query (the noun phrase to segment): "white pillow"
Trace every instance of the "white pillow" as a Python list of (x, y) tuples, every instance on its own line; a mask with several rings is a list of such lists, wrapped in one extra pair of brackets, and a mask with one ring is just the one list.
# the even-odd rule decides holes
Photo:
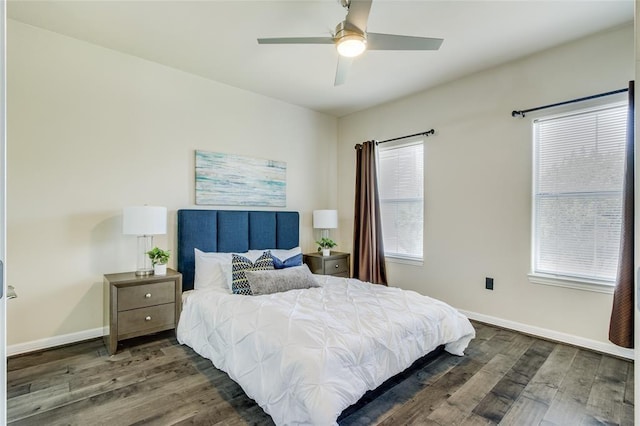
[[(216, 252), (204, 252), (194, 247), (195, 259), (194, 289), (201, 289), (215, 286), (230, 291), (232, 290), (232, 253)], [(254, 263), (263, 253), (262, 249), (243, 253), (234, 253), (248, 258)]]
[(197, 249), (194, 249), (195, 257), (195, 266), (194, 289), (204, 289), (212, 286), (225, 289), (230, 291), (231, 285), (231, 279), (232, 267), (231, 265), (232, 257), (231, 253), (205, 253)]
[(287, 250), (277, 249), (271, 250), (272, 255), (283, 261), (297, 255), (302, 253), (301, 247), (297, 247)]

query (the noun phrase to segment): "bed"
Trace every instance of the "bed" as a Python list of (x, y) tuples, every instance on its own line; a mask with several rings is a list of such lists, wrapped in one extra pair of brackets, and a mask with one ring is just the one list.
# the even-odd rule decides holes
[[(179, 210), (178, 215), (178, 269), (183, 275), (183, 308), (177, 331), (179, 343), (187, 345), (225, 372), (280, 425), (333, 425), (344, 410), (356, 402), (367, 392), (408, 368), (415, 361), (442, 345), (450, 354), (461, 355), (476, 333), (467, 318), (445, 303), (410, 291), (366, 283), (354, 279), (315, 275), (308, 281), (304, 265), (281, 270), (281, 274), (292, 273), (308, 284), (298, 289), (250, 296), (232, 293), (220, 276), (203, 286), (203, 279), (213, 275), (203, 267), (206, 256), (226, 259), (233, 253), (250, 256), (255, 260), (295, 253), (299, 243), (299, 217), (298, 212), (189, 210)], [(257, 271), (247, 275), (254, 277), (279, 277), (275, 271)], [(194, 269), (198, 261), (198, 275)]]

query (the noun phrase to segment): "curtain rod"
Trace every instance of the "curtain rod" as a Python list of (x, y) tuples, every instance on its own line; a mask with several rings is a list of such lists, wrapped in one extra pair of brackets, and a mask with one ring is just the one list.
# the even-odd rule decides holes
[(575, 99), (547, 105), (524, 110), (515, 110), (511, 112), (512, 117), (520, 116), (521, 118), (525, 118), (525, 113), (569, 104), (598, 98), (612, 95), (620, 93), (627, 92), (629, 88), (620, 89), (608, 92)]
[(431, 129), (426, 131), (409, 135), (398, 137), (395, 138), (382, 141), (376, 141), (377, 144), (380, 144), (394, 141), (408, 138), (416, 136), (427, 136), (435, 134), (435, 129)]

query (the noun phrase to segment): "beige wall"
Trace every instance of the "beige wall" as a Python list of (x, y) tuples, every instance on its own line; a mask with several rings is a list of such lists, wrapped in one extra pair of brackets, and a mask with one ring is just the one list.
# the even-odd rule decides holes
[[(511, 119), (509, 111), (624, 87), (634, 73), (632, 26), (581, 40), (390, 103), (339, 119), (337, 144), (334, 118), (9, 20), (8, 27), (8, 238), (7, 261), (8, 283), (14, 285), (20, 296), (7, 304), (7, 344), (13, 345), (93, 330), (102, 326), (102, 274), (135, 268), (135, 238), (120, 235), (122, 206), (150, 203), (169, 207), (169, 235), (155, 238), (157, 245), (175, 250), (175, 209), (194, 206), (193, 150), (200, 149), (282, 160), (288, 163), (287, 209), (302, 212), (301, 244), (305, 250), (312, 250), (311, 210), (338, 206), (340, 214), (339, 234), (334, 232), (342, 251), (351, 251), (354, 161), (353, 145), (364, 140), (393, 137), (434, 127), (438, 133), (426, 140), (425, 261), (424, 267), (388, 264), (391, 283), (445, 300), (460, 309), (607, 343), (606, 334), (611, 303), (611, 295), (530, 284), (525, 275), (529, 272), (531, 159), (530, 119)], [(485, 276), (495, 277), (495, 291), (484, 290)]]
[(304, 250), (314, 249), (311, 210), (336, 206), (337, 119), (182, 72), (9, 20), (8, 25), (8, 240), (7, 261), (8, 283), (14, 285), (19, 297), (7, 305), (8, 346), (84, 332), (102, 327), (102, 274), (135, 269), (135, 237), (121, 235), (121, 210), (124, 206), (145, 204), (166, 206), (169, 210), (168, 235), (156, 237), (156, 244), (175, 251), (175, 211), (194, 205), (194, 150), (199, 149), (287, 161), (287, 210), (298, 210), (302, 214), (301, 244)]
[[(354, 144), (365, 140), (389, 138), (435, 128), (437, 134), (425, 140), (425, 227), (424, 267), (387, 263), (390, 283), (441, 299), (460, 309), (500, 319), (500, 323), (511, 322), (600, 342), (606, 345), (612, 295), (533, 284), (527, 280), (530, 265), (531, 190), (531, 115), (524, 119), (514, 119), (509, 115), (513, 109), (523, 109), (626, 87), (634, 75), (633, 26), (629, 26), (568, 44), (387, 104), (339, 119), (338, 177), (341, 238), (348, 241), (352, 231), (354, 171)], [(484, 290), (485, 277), (495, 278), (495, 291)]]

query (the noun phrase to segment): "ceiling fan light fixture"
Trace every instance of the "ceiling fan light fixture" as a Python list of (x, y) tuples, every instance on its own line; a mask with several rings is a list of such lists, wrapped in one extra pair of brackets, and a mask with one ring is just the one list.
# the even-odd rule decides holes
[(366, 49), (366, 40), (364, 36), (356, 34), (349, 34), (351, 35), (346, 35), (341, 38), (338, 41), (336, 45), (338, 53), (344, 57), (355, 57), (361, 55)]

